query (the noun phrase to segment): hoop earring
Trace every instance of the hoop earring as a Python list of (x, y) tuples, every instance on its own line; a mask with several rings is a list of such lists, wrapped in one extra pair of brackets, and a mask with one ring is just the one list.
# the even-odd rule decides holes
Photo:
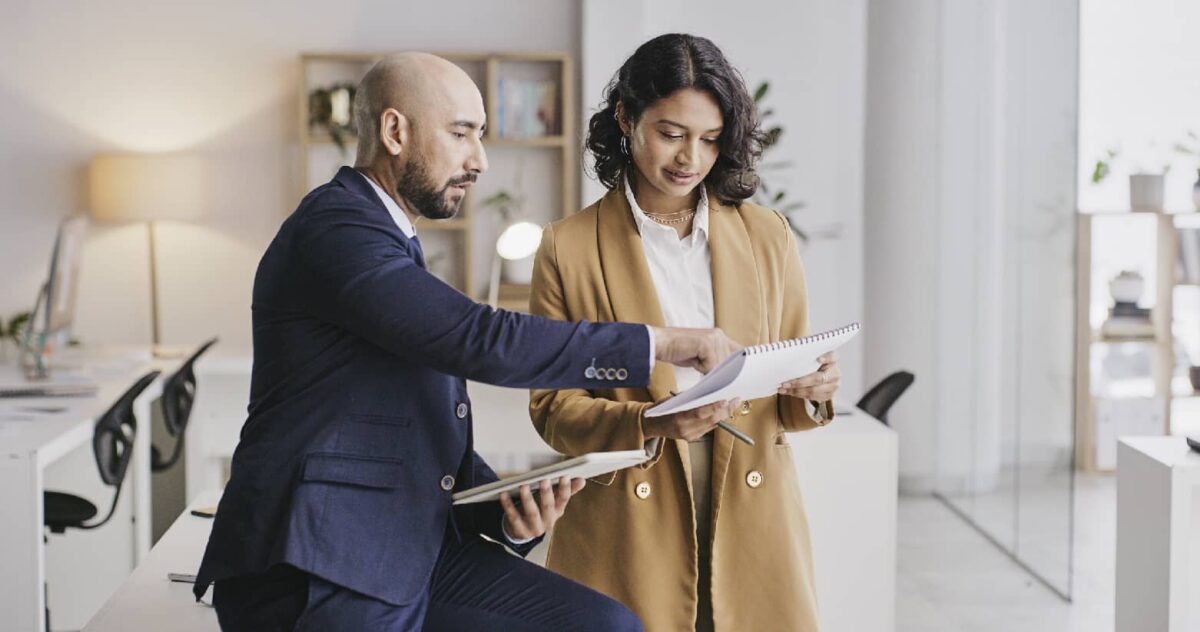
[(629, 148), (628, 141), (628, 137), (624, 135), (621, 136), (620, 147), (621, 151), (627, 160), (631, 160), (632, 157)]

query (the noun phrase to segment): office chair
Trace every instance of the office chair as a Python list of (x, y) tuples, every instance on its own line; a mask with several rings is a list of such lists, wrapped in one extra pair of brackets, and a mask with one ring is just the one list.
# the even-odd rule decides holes
[(887, 415), (888, 411), (905, 391), (911, 386), (915, 379), (912, 373), (905, 371), (899, 371), (889, 375), (868, 391), (857, 403), (858, 407), (888, 426)]
[(194, 367), (195, 361), (219, 340), (215, 337), (199, 347), (180, 369), (168, 378), (164, 385), (161, 400), (164, 424), (171, 437), (178, 437), (170, 456), (165, 460), (156, 446), (152, 446), (152, 471), (161, 472), (171, 468), (179, 459), (184, 441), (184, 433), (189, 420), (195, 397), (197, 385)]
[(44, 524), (53, 533), (63, 534), (67, 528), (94, 529), (108, 522), (114, 514), (128, 467), (133, 455), (133, 446), (137, 428), (137, 421), (132, 408), (134, 401), (159, 375), (160, 371), (155, 370), (143, 376), (117, 400), (115, 404), (96, 421), (93, 439), (93, 451), (102, 481), (107, 485), (115, 487), (113, 501), (107, 515), (98, 522), (87, 523), (97, 514), (97, 507), (86, 499), (67, 493), (51, 491), (44, 492)]

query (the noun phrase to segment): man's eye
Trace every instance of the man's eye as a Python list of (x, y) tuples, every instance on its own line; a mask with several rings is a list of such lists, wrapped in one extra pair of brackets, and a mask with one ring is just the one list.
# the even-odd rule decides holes
[(458, 139), (464, 139), (468, 136), (464, 133), (458, 132), (452, 132), (453, 136)]

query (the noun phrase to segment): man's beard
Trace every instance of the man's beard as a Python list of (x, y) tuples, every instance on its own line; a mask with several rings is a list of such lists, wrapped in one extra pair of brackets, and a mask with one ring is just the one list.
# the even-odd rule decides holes
[(439, 189), (429, 182), (428, 172), (423, 163), (414, 160), (401, 176), (397, 185), (397, 191), (400, 197), (415, 208), (411, 208), (423, 217), (436, 220), (453, 218), (461, 207), (465, 195), (456, 202), (452, 202), (447, 194), (450, 187), (475, 181), (477, 177), (473, 172), (454, 177)]

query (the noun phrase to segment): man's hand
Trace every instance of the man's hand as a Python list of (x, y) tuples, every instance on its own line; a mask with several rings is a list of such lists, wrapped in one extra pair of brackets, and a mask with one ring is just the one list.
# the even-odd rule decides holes
[(834, 352), (828, 352), (817, 359), (822, 364), (817, 371), (810, 374), (781, 384), (778, 390), (779, 394), (805, 399), (815, 402), (831, 401), (840, 383), (840, 372)]
[(500, 495), (500, 502), (505, 514), (504, 525), (507, 535), (518, 540), (524, 540), (541, 536), (552, 527), (565, 510), (566, 505), (572, 495), (579, 492), (585, 485), (585, 479), (562, 477), (556, 486), (548, 480), (543, 480), (540, 484), (538, 498), (534, 498), (529, 485), (522, 485), (518, 491), (522, 502), (519, 509), (507, 492)]
[(662, 328), (655, 327), (654, 331), (655, 349), (655, 359), (680, 366), (693, 368), (703, 373), (707, 373), (732, 354), (740, 351), (743, 347), (731, 339), (720, 329)]
[(698, 439), (713, 430), (718, 422), (730, 418), (740, 405), (740, 399), (716, 402), (693, 409), (659, 417), (647, 417), (642, 421), (646, 438), (661, 437), (686, 440), (690, 442)]

